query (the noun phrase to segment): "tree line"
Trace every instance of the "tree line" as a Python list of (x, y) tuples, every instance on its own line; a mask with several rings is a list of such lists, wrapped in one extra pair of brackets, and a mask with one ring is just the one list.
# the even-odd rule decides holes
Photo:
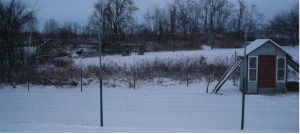
[[(206, 44), (211, 46), (224, 47), (236, 47), (245, 42), (253, 40), (257, 38), (270, 38), (281, 44), (298, 44), (298, 38), (299, 21), (298, 14), (298, 3), (290, 10), (277, 13), (271, 20), (265, 22), (264, 14), (260, 12), (254, 3), (249, 4), (243, 0), (239, 0), (235, 3), (225, 0), (175, 0), (163, 7), (154, 5), (143, 14), (143, 22), (134, 17), (134, 13), (139, 10), (132, 0), (98, 0), (94, 5), (94, 9), (90, 16), (88, 25), (84, 26), (79, 26), (76, 22), (72, 22), (62, 25), (68, 28), (71, 32), (87, 38), (91, 37), (96, 38), (100, 32), (105, 48), (113, 48), (114, 45), (124, 42), (138, 43), (150, 41), (153, 41), (167, 48), (174, 47), (174, 43), (188, 41), (198, 44)], [(45, 23), (43, 33), (52, 33), (61, 26), (54, 19), (50, 19)]]
[[(228, 0), (175, 0), (162, 7), (154, 5), (143, 14), (143, 22), (134, 17), (134, 13), (139, 10), (133, 0), (98, 0), (94, 5), (93, 11), (89, 17), (89, 23), (85, 26), (81, 26), (76, 22), (67, 22), (64, 24), (59, 24), (54, 18), (46, 21), (42, 31), (37, 30), (37, 24), (38, 20), (36, 16), (38, 10), (35, 5), (25, 1), (19, 0), (0, 0), (0, 56), (1, 72), (7, 72), (5, 70), (13, 70), (24, 65), (30, 64), (31, 59), (41, 58), (38, 53), (58, 53), (54, 51), (48, 49), (68, 45), (75, 47), (82, 44), (91, 45), (97, 45), (99, 33), (105, 50), (112, 51), (117, 50), (115, 46), (124, 43), (130, 43), (144, 45), (150, 44), (151, 47), (145, 48), (149, 51), (154, 50), (170, 50), (191, 48), (196, 49), (203, 44), (207, 44), (213, 47), (239, 47), (242, 43), (253, 40), (257, 38), (270, 38), (281, 44), (299, 44), (299, 15), (298, 2), (291, 10), (279, 12), (269, 21), (264, 21), (264, 15), (260, 12), (255, 4), (249, 4), (242, 0), (232, 3)], [(35, 46), (35, 48), (29, 48), (25, 49), (24, 46), (31, 46)], [(32, 49), (36, 52), (29, 54)], [(2, 74), (3, 77), (8, 74)]]
[(289, 11), (283, 11), (275, 15), (273, 19), (268, 22), (264, 22), (264, 14), (260, 12), (254, 3), (250, 4), (242, 0), (237, 0), (237, 3), (232, 3), (227, 0), (175, 0), (163, 7), (154, 4), (144, 15), (144, 23), (140, 24), (137, 24), (137, 20), (134, 20), (133, 13), (139, 9), (134, 4), (134, 0), (98, 0), (94, 7), (94, 11), (89, 20), (89, 26), (96, 31), (115, 37), (128, 34), (145, 35), (151, 35), (157, 38), (165, 37), (166, 40), (172, 35), (171, 39), (182, 37), (191, 40), (199, 40), (208, 45), (223, 45), (219, 43), (227, 39), (227, 45), (250, 41), (256, 38), (271, 38), (281, 43), (290, 44), (296, 44), (297, 42), (299, 25), (298, 12), (298, 3)]

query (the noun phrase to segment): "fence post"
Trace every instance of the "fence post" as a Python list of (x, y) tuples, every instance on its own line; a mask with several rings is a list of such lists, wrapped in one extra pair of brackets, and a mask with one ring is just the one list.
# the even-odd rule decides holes
[(245, 87), (246, 83), (245, 85), (246, 81), (244, 77), (243, 80), (244, 89), (242, 95), (242, 110), (241, 125), (241, 130), (244, 130), (244, 121), (245, 107), (245, 95), (246, 87), (245, 89), (246, 85)]
[(80, 72), (81, 86), (81, 93), (83, 91), (82, 88), (82, 56), (80, 59)]
[(241, 130), (244, 130), (244, 124), (245, 108), (245, 94), (247, 90), (247, 84), (248, 76), (247, 78), (248, 73), (247, 75), (248, 70), (247, 63), (248, 65), (247, 61), (248, 63), (246, 56), (246, 43), (244, 46), (244, 60), (243, 58), (244, 63), (244, 67), (243, 71), (245, 72), (241, 72), (244, 74), (243, 81), (243, 86), (244, 90), (243, 88), (242, 99), (242, 110), (241, 125)]
[[(29, 73), (30, 71), (28, 67), (27, 67), (24, 72), (27, 72), (25, 73), (26, 75), (25, 74), (26, 78), (25, 76), (26, 83), (24, 84), (27, 84), (27, 90), (29, 93), (29, 75), (30, 77)], [(27, 66), (28, 66), (28, 65), (27, 64)]]
[[(236, 74), (237, 73), (233, 72), (233, 84), (236, 85)], [(235, 50), (235, 55), (234, 59), (236, 62), (237, 56), (237, 52)]]
[(187, 86), (187, 88), (189, 84), (188, 73), (188, 64), (186, 67), (186, 76)]
[(28, 88), (28, 93), (29, 91), (29, 86), (30, 88), (29, 81), (28, 79), (27, 82), (28, 86), (27, 84)]
[(206, 93), (208, 93), (209, 84), (210, 84), (212, 77), (212, 68), (214, 67), (210, 66), (209, 67), (209, 71), (210, 75), (208, 77), (208, 82), (207, 86)]
[(136, 72), (135, 61), (135, 56), (134, 59), (134, 71), (133, 69), (134, 73), (134, 90), (136, 87), (136, 74), (135, 70)]
[(100, 126), (103, 127), (103, 102), (102, 85), (103, 87), (102, 82), (102, 60), (101, 55), (102, 57), (102, 50), (101, 39), (100, 30), (99, 32), (99, 38), (98, 36), (99, 40), (99, 52), (100, 50), (99, 54), (99, 58), (100, 70), (100, 80), (99, 78), (100, 84)]

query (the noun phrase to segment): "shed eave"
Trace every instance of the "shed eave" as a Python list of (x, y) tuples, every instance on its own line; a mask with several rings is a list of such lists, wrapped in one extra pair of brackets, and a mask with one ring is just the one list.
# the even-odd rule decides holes
[(248, 45), (247, 47), (246, 45), (246, 56), (250, 55), (252, 52), (258, 49), (264, 45), (268, 42), (272, 42), (270, 43), (272, 44), (287, 55), (287, 56), (291, 58), (292, 56), (286, 52), (286, 51), (281, 48), (282, 47), (270, 39), (258, 39)]

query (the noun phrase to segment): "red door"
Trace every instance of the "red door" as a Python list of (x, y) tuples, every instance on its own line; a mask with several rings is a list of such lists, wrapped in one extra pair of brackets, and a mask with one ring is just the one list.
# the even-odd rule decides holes
[(275, 86), (275, 71), (276, 63), (275, 65), (276, 57), (274, 56), (259, 56), (258, 73), (258, 88), (274, 88)]

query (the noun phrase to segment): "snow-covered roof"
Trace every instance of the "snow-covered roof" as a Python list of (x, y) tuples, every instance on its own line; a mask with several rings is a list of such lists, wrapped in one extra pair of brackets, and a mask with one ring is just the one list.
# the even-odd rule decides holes
[(258, 39), (254, 41), (253, 42), (246, 46), (246, 55), (250, 54), (252, 52), (269, 41), (284, 52), (288, 54), (289, 55), (288, 53), (281, 48), (282, 47), (270, 39)]

